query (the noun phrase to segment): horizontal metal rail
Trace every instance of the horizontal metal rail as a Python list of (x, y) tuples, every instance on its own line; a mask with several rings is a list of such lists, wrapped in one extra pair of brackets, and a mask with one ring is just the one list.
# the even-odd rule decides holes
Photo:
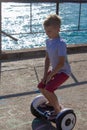
[[(20, 33), (9, 33), (9, 35), (13, 35), (26, 34), (36, 34), (40, 33), (38, 34), (45, 33), (44, 31), (42, 32), (43, 31), (35, 32), (29, 31), (31, 32), (29, 32), (25, 33), (27, 32), (23, 33), (22, 32)], [(82, 32), (87, 31), (87, 29), (81, 29), (77, 30), (79, 29), (75, 29), (73, 30), (62, 30), (59, 32), (78, 32), (76, 31)], [(19, 41), (17, 40), (19, 39), (15, 40), (15, 41)], [(16, 39), (16, 38), (15, 37), (15, 39)]]
[(19, 2), (24, 3), (31, 3), (44, 2), (52, 2), (57, 3), (68, 2), (81, 3), (87, 3), (87, 0), (0, 0), (0, 2), (17, 2), (21, 3)]

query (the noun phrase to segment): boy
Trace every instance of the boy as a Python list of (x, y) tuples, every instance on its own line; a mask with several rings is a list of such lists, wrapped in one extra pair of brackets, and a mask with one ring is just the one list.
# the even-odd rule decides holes
[[(45, 20), (43, 24), (45, 31), (49, 39), (46, 40), (46, 55), (45, 62), (44, 75), (42, 80), (38, 85), (38, 87), (42, 94), (48, 99), (48, 103), (46, 104), (53, 106), (55, 111), (55, 114), (58, 114), (61, 110), (61, 108), (58, 101), (57, 97), (54, 92), (58, 87), (68, 79), (71, 72), (70, 66), (67, 60), (67, 55), (66, 46), (65, 42), (61, 39), (59, 35), (61, 23), (61, 20), (59, 16), (55, 14), (53, 15), (49, 15)], [(52, 67), (52, 69), (50, 72), (49, 69), (50, 63)]]

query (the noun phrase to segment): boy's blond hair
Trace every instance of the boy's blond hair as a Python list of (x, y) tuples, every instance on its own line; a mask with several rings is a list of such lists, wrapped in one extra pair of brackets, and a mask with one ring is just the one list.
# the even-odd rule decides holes
[(52, 14), (54, 15), (49, 15), (44, 21), (43, 23), (44, 27), (51, 26), (58, 26), (60, 29), (61, 23), (61, 18), (56, 14)]

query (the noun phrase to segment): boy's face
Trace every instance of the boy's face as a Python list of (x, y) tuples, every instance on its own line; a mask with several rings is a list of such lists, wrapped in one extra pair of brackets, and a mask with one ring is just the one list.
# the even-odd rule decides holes
[(58, 36), (59, 31), (60, 31), (59, 27), (53, 26), (46, 26), (48, 27), (44, 27), (46, 33), (49, 38), (52, 39), (59, 37)]

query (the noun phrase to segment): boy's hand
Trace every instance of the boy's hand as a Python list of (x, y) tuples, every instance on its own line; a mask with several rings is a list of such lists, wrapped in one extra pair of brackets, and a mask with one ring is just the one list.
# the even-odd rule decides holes
[(46, 80), (46, 85), (52, 78), (51, 74), (49, 74)]
[(46, 81), (47, 77), (43, 77), (42, 82), (44, 84), (46, 84)]

